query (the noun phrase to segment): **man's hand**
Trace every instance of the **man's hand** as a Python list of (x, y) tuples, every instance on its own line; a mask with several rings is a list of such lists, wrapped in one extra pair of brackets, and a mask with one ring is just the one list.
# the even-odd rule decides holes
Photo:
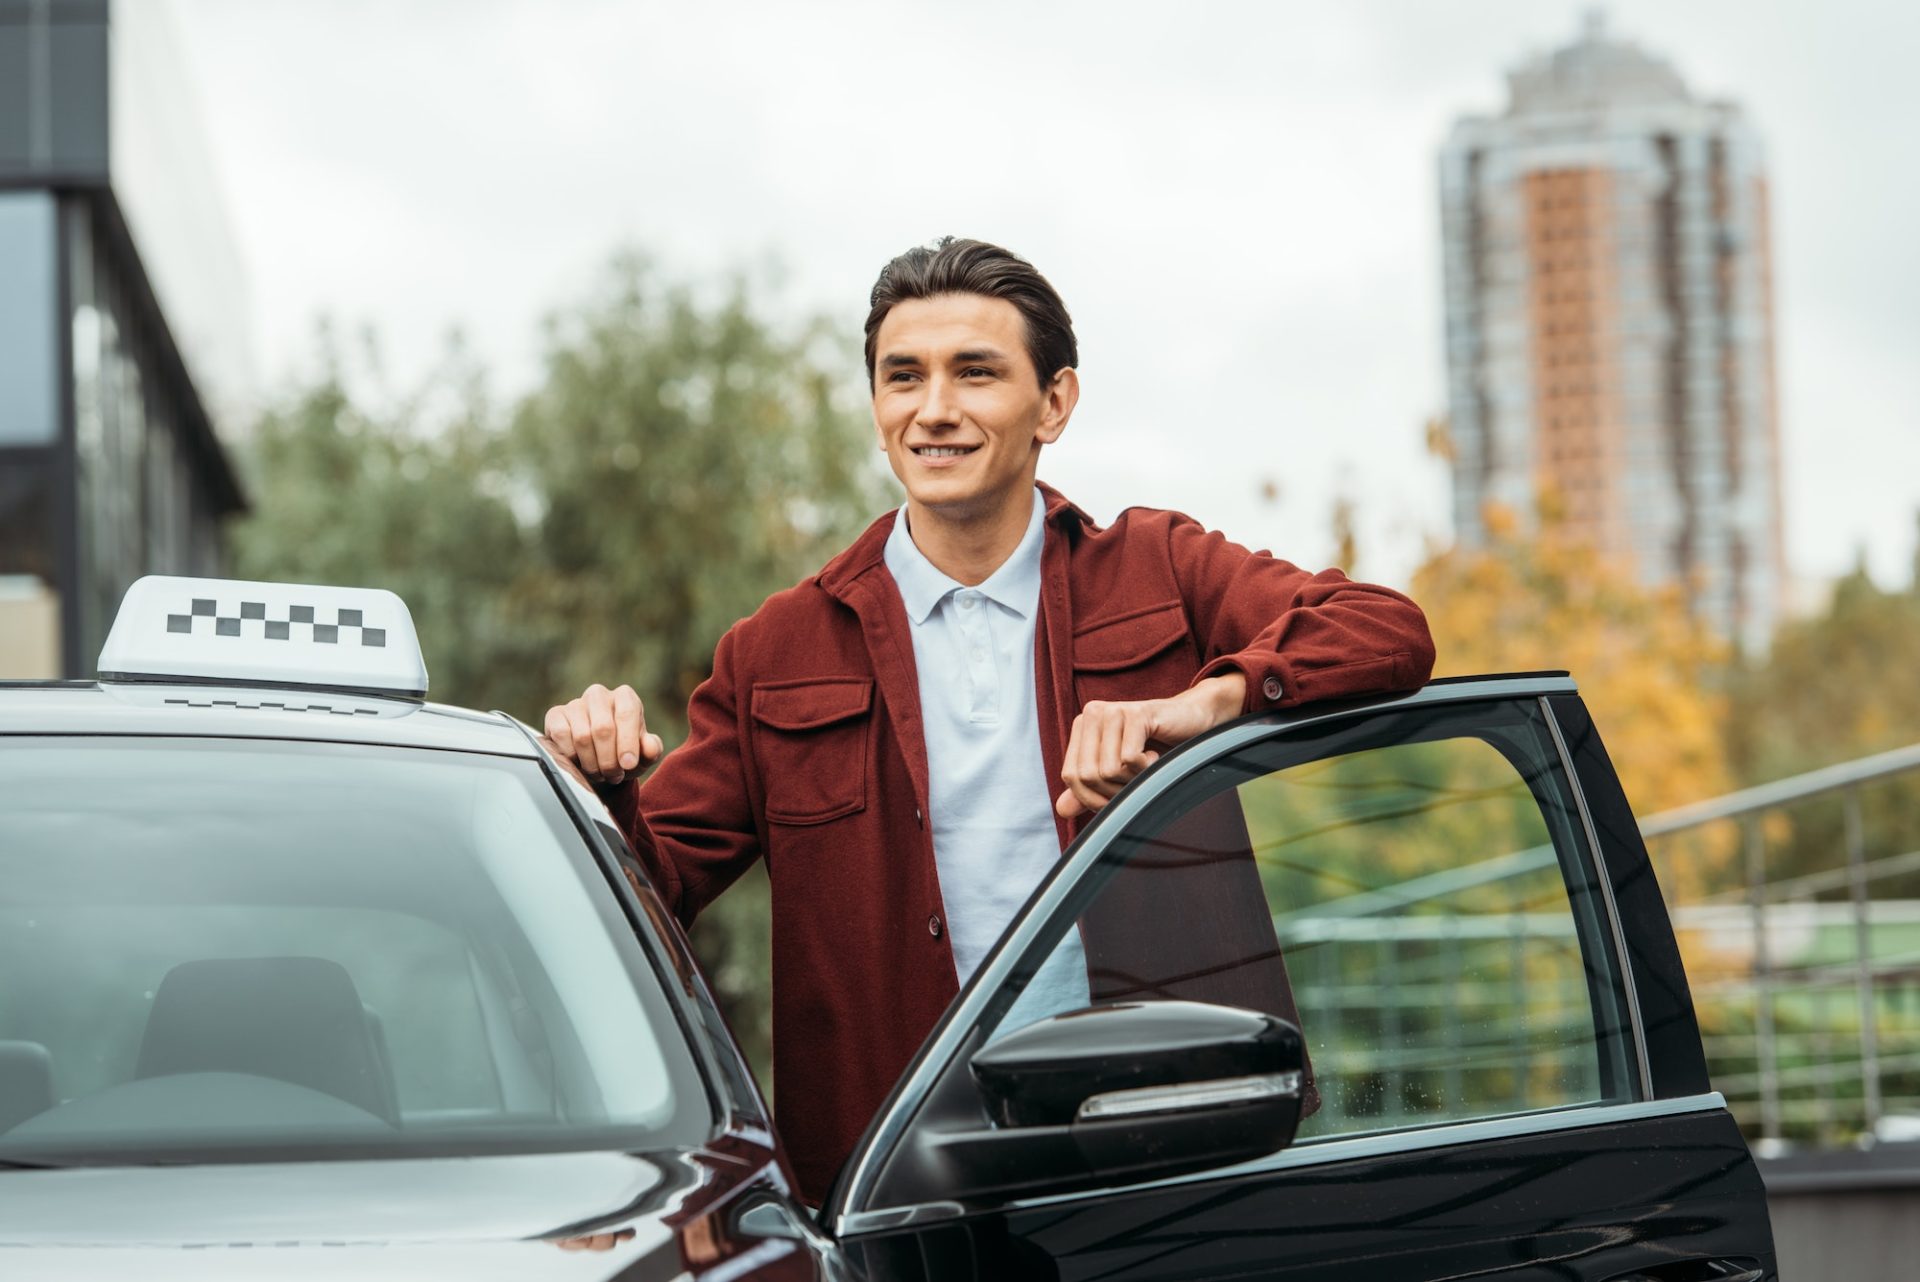
[(1089, 702), (1074, 721), (1063, 760), (1062, 779), (1068, 788), (1056, 801), (1056, 811), (1066, 819), (1099, 809), (1161, 755), (1152, 745), (1168, 748), (1239, 715), (1245, 703), (1245, 675), (1234, 672), (1207, 679), (1172, 698), (1131, 702)]
[(573, 760), (590, 782), (603, 785), (617, 785), (659, 759), (664, 749), (659, 737), (646, 731), (643, 706), (636, 692), (627, 684), (610, 691), (604, 685), (593, 684), (573, 701), (548, 709), (543, 729), (562, 755)]

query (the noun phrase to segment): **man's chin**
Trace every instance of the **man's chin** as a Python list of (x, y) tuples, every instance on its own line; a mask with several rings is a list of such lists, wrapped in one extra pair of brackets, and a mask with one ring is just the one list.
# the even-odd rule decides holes
[(908, 495), (913, 508), (925, 511), (940, 520), (959, 522), (971, 521), (994, 510), (993, 496), (981, 492), (977, 487), (945, 484), (922, 484), (909, 487)]

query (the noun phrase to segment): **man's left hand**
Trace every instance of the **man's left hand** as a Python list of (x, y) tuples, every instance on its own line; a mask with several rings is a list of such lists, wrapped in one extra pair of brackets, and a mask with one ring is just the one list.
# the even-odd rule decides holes
[(1247, 681), (1242, 673), (1232, 672), (1204, 680), (1172, 698), (1127, 702), (1089, 702), (1073, 723), (1063, 760), (1062, 779), (1068, 788), (1056, 799), (1056, 812), (1068, 819), (1100, 809), (1129, 782), (1159, 758), (1159, 748), (1168, 748), (1239, 715), (1244, 705)]

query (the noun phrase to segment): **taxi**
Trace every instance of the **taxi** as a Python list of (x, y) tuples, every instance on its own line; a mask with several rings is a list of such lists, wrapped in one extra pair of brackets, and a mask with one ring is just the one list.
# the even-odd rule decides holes
[[(513, 717), (435, 705), (408, 608), (390, 592), (151, 576), (130, 588), (90, 681), (0, 683), (0, 1272), (9, 1278), (461, 1277), (788, 1278), (1773, 1278), (1775, 1261), (1761, 1184), (1738, 1127), (1709, 1082), (1675, 938), (1631, 813), (1571, 679), (1556, 673), (1437, 682), (1411, 695), (1246, 717), (1172, 750), (1099, 814), (952, 1004), (818, 1208), (796, 1198), (776, 1127), (680, 932), (596, 795)], [(1145, 907), (1161, 928), (1085, 952), (1104, 1000), (1065, 1014), (1030, 1011), (1020, 998), (1042, 967)]]

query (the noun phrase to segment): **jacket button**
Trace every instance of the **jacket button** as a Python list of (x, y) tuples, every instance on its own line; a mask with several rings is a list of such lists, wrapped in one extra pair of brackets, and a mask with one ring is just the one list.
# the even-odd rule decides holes
[(936, 939), (940, 938), (942, 934), (943, 928), (941, 920), (938, 915), (931, 915), (928, 920), (928, 929), (931, 936)]
[(1282, 696), (1282, 685), (1278, 678), (1273, 676), (1269, 676), (1263, 681), (1262, 692), (1266, 699), (1270, 701), (1278, 701)]

